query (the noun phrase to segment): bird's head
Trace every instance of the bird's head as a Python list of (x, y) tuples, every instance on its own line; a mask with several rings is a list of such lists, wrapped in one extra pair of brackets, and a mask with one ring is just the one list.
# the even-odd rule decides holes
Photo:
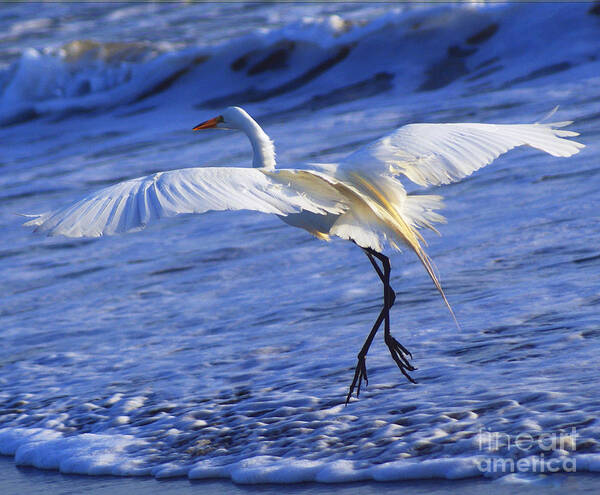
[(246, 111), (239, 107), (227, 107), (222, 113), (222, 114), (201, 123), (193, 128), (193, 130), (216, 129), (232, 130), (243, 129), (245, 124), (254, 120), (248, 115)]

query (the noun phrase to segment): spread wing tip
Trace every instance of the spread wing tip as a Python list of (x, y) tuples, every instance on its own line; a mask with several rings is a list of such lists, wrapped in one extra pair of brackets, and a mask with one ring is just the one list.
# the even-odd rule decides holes
[(48, 216), (48, 213), (36, 214), (24, 214), (18, 213), (18, 215), (30, 219), (23, 223), (23, 226), (30, 227), (35, 227), (39, 226), (44, 223), (44, 219)]

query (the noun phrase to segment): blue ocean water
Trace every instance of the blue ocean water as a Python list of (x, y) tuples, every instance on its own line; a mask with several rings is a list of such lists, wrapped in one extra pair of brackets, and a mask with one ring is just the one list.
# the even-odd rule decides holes
[[(600, 332), (599, 135), (600, 107), (600, 9), (594, 4), (391, 5), (387, 4), (6, 4), (0, 10), (0, 281), (0, 451), (22, 464), (74, 473), (232, 478), (239, 483), (489, 477), (503, 483), (541, 483), (554, 466), (563, 471), (600, 471), (598, 353)], [(226, 212), (173, 218), (131, 235), (85, 240), (41, 237), (22, 227), (17, 213), (36, 213), (59, 207), (105, 185), (162, 170), (198, 166), (250, 166), (251, 150), (243, 134), (191, 132), (193, 126), (232, 104), (246, 107), (275, 141), (279, 164), (334, 160), (408, 122), (534, 123), (559, 104), (554, 120), (571, 120), (586, 148), (573, 158), (559, 159), (527, 149), (513, 151), (464, 181), (435, 190), (447, 200), (442, 237), (428, 236), (428, 250), (463, 329), (457, 330), (418, 260), (409, 253), (392, 256), (392, 282), (398, 297), (392, 312), (392, 333), (413, 352), (417, 385), (406, 382), (378, 338), (368, 355), (369, 387), (345, 408), (343, 404), (360, 347), (381, 307), (381, 286), (366, 257), (350, 242), (323, 243), (268, 216), (247, 212)]]

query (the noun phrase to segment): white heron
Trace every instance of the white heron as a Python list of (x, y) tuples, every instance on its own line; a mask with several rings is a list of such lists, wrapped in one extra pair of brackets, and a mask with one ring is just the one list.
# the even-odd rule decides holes
[(172, 170), (122, 182), (93, 193), (73, 204), (57, 210), (37, 215), (25, 223), (51, 235), (74, 237), (94, 237), (138, 230), (157, 219), (187, 213), (201, 213), (211, 210), (251, 210), (275, 214), (290, 225), (304, 229), (323, 241), (335, 236), (355, 242), (365, 252), (383, 284), (383, 307), (360, 352), (353, 379), (346, 399), (347, 404), (355, 389), (358, 398), (363, 378), (367, 384), (366, 354), (380, 326), (384, 322), (384, 339), (392, 357), (405, 377), (414, 383), (409, 373), (416, 369), (409, 363), (410, 352), (391, 335), (389, 313), (396, 296), (390, 285), (390, 260), (384, 253), (384, 247), (398, 248), (403, 244), (415, 252), (451, 312), (451, 308), (422, 245), (424, 241), (418, 229), (425, 227), (435, 231), (433, 223), (446, 221), (436, 210), (442, 207), (440, 195), (408, 194), (398, 178), (403, 176), (420, 186), (440, 185), (458, 181), (484, 166), (512, 148), (526, 145), (559, 157), (569, 157), (585, 146), (570, 139), (579, 133), (561, 129), (572, 122), (517, 124), (448, 123), (406, 125), (356, 151), (337, 163), (308, 164), (299, 168), (277, 169), (273, 142), (254, 119), (240, 107), (229, 107), (220, 115), (193, 127), (197, 130), (218, 128), (244, 131), (253, 147), (253, 168), (212, 167)]

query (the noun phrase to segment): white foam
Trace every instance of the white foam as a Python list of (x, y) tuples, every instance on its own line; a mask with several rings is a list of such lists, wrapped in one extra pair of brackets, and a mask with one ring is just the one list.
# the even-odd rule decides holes
[(373, 479), (379, 481), (392, 481), (422, 479), (459, 479), (480, 476), (479, 465), (479, 458), (475, 457), (468, 457), (464, 458), (458, 457), (456, 458), (447, 458), (427, 460), (418, 462), (410, 461), (400, 461), (382, 464), (371, 469)]
[(90, 110), (104, 107), (111, 108), (126, 102), (130, 102), (178, 72), (189, 66), (198, 55), (198, 51), (192, 49), (168, 52), (151, 56), (149, 60), (130, 62), (126, 60), (108, 61), (98, 58), (69, 60), (69, 55), (63, 50), (48, 50), (42, 51), (31, 48), (25, 51), (13, 69), (13, 74), (6, 84), (0, 98), (0, 122), (9, 122), (25, 112), (34, 112), (39, 115), (76, 110)]
[(9, 455), (14, 456), (20, 446), (30, 442), (41, 442), (62, 437), (61, 433), (56, 431), (38, 428), (4, 428), (0, 430), (0, 453), (4, 455)]
[[(5, 428), (0, 431), (0, 453), (14, 456), (17, 464), (78, 474), (136, 476), (150, 474), (158, 478), (187, 476), (191, 479), (225, 478), (241, 484), (257, 484), (268, 483), (283, 484), (308, 482), (339, 483), (370, 480), (383, 482), (428, 479), (461, 479), (493, 475), (502, 479), (504, 483), (536, 484), (544, 481), (534, 472), (490, 473), (481, 468), (487, 458), (480, 456), (463, 456), (423, 460), (407, 459), (371, 465), (351, 460), (315, 460), (265, 455), (248, 457), (234, 462), (227, 462), (225, 458), (209, 458), (190, 465), (168, 462), (149, 467), (148, 456), (153, 454), (148, 442), (132, 435), (110, 434), (83, 434), (67, 436), (52, 430), (36, 428)], [(580, 454), (573, 457), (570, 465), (576, 466), (578, 472), (600, 472), (600, 454)], [(553, 465), (564, 465), (564, 459), (556, 458)], [(549, 467), (552, 459), (541, 459)], [(533, 463), (539, 463), (540, 459), (531, 458)]]
[[(471, 70), (495, 57), (504, 65), (502, 71), (495, 71), (492, 79), (481, 78), (497, 86), (541, 68), (535, 61), (521, 58), (523, 51), (515, 49), (516, 38), (513, 31), (523, 29), (519, 8), (507, 6), (447, 6), (392, 8), (363, 22), (336, 14), (307, 16), (282, 26), (254, 30), (250, 33), (205, 45), (201, 40), (186, 47), (163, 42), (106, 43), (78, 40), (64, 46), (25, 50), (12, 69), (5, 71), (0, 103), (0, 122), (8, 123), (32, 112), (39, 115), (63, 112), (110, 108), (134, 101), (182, 71), (194, 69), (200, 61), (207, 60), (187, 82), (185, 101), (201, 92), (203, 99), (278, 87), (308, 72), (321, 62), (328, 60), (342, 47), (354, 47), (344, 63), (320, 77), (317, 90), (322, 93), (334, 92), (343, 80), (345, 85), (359, 82), (384, 72), (394, 75), (393, 83), (398, 95), (417, 89), (432, 71), (449, 69), (459, 63), (444, 62), (449, 43), (471, 54), (465, 67)], [(584, 30), (576, 33), (549, 32), (547, 23), (542, 19), (534, 24), (528, 23), (526, 28), (534, 34), (518, 43), (532, 43), (535, 48), (551, 42), (554, 49), (547, 51), (546, 67), (573, 59), (578, 63), (586, 57), (585, 44), (574, 42), (584, 36), (592, 39), (595, 32), (591, 22), (583, 22)], [(236, 59), (255, 54), (255, 63), (267, 57), (283, 42), (296, 46), (289, 54), (294, 58), (276, 69), (268, 70), (258, 78), (232, 71), (231, 65)], [(503, 27), (480, 47), (467, 46), (464, 41), (486, 25), (499, 24)], [(548, 17), (562, 16), (564, 22), (575, 23), (582, 14), (582, 9), (563, 9), (557, 14), (554, 7)], [(135, 7), (112, 12), (116, 16), (134, 13), (146, 7)], [(364, 55), (373, 46), (380, 46), (380, 50), (366, 61)], [(403, 62), (400, 68), (389, 61), (399, 56)], [(179, 97), (172, 93), (165, 101), (171, 103)], [(287, 106), (297, 101), (286, 93)]]
[(53, 430), (31, 429), (1, 429), (0, 434), (0, 453), (14, 455), (16, 464), (31, 466), (43, 469), (53, 469), (65, 473), (97, 475), (140, 475), (149, 474), (150, 468), (142, 467), (143, 461), (131, 456), (133, 452), (146, 445), (146, 442), (131, 435), (91, 434), (84, 434), (67, 437)]

